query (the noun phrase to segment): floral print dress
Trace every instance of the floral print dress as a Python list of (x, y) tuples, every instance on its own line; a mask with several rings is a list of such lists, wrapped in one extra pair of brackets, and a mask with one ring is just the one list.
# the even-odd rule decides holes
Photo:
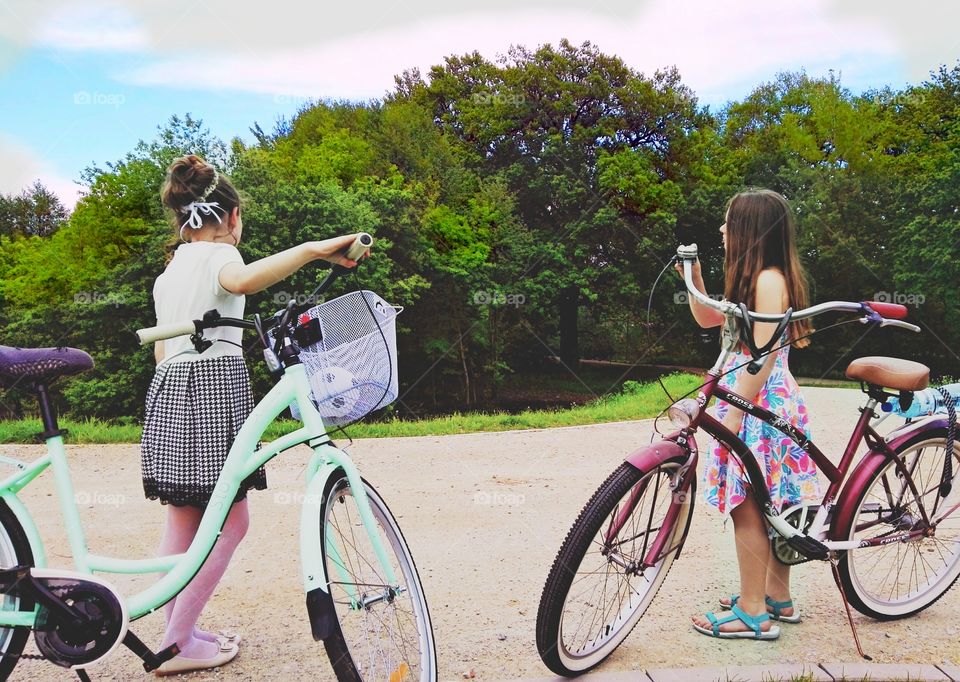
[[(744, 413), (739, 436), (757, 458), (766, 476), (766, 483), (774, 506), (779, 510), (804, 501), (816, 501), (820, 495), (816, 466), (809, 454), (774, 427), (749, 414)], [(705, 459), (704, 494), (707, 502), (726, 515), (746, 498), (747, 491), (746, 475), (736, 458), (730, 456), (727, 449), (712, 438)], [(786, 420), (810, 438), (807, 409), (797, 384), (788, 367), (789, 345), (776, 352), (774, 368), (754, 402)], [(724, 372), (750, 361), (750, 355), (739, 350), (731, 355), (724, 368)], [(745, 366), (720, 378), (720, 386), (733, 390), (738, 375), (746, 370)], [(729, 409), (728, 403), (718, 400), (714, 416), (721, 421)], [(786, 332), (780, 343), (786, 342)]]

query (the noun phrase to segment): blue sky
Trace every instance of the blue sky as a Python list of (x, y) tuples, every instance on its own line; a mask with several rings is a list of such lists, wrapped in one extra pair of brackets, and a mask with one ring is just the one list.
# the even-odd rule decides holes
[(170, 115), (192, 113), (221, 138), (250, 138), (249, 127), (258, 121), (266, 130), (309, 98), (375, 99), (391, 89), (393, 75), (413, 66), (424, 71), (447, 55), (477, 50), (492, 59), (513, 44), (535, 45), (567, 38), (574, 42), (590, 41), (642, 72), (677, 64), (685, 83), (715, 109), (782, 71), (803, 69), (813, 75), (825, 75), (831, 68), (853, 92), (886, 85), (897, 87), (920, 81), (941, 64), (953, 65), (960, 56), (960, 4), (918, 0), (905, 3), (888, 0), (786, 0), (775, 3), (740, 0), (640, 0), (602, 0), (585, 9), (579, 0), (492, 0), (481, 5), (460, 7), (435, 0), (394, 0), (389, 3), (356, 2), (343, 5), (278, 2), (245, 6), (223, 0), (108, 1), (6, 0), (0, 3), (0, 153), (0, 192), (15, 193), (38, 177), (72, 205), (79, 189), (74, 183), (84, 167), (119, 159), (141, 139), (150, 139)]

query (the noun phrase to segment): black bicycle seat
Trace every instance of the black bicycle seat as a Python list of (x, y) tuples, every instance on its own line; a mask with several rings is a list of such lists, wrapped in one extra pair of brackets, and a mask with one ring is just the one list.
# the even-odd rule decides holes
[(84, 351), (68, 347), (46, 348), (21, 348), (0, 345), (0, 385), (10, 385), (22, 379), (35, 381), (50, 380), (59, 376), (74, 374), (94, 367), (93, 359)]

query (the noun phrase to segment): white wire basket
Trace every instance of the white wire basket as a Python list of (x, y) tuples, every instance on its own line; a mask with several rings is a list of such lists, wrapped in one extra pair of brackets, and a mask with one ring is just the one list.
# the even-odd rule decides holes
[[(396, 334), (396, 317), (403, 309), (390, 305), (375, 293), (366, 290), (351, 292), (311, 308), (303, 314), (320, 321), (321, 341), (301, 348), (300, 356), (310, 383), (313, 402), (326, 424), (341, 425), (354, 422), (396, 400), (398, 393)], [(291, 406), (292, 417), (299, 420), (300, 416), (295, 404)]]

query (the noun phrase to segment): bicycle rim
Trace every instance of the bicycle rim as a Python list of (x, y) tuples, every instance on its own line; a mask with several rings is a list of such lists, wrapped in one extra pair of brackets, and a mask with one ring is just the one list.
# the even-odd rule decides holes
[(862, 548), (847, 553), (842, 562), (849, 589), (856, 597), (850, 600), (862, 611), (879, 618), (897, 618), (913, 614), (935, 602), (960, 577), (960, 510), (939, 520), (930, 536), (923, 535), (904, 541), (896, 540), (912, 530), (923, 527), (921, 508), (933, 521), (960, 501), (960, 442), (954, 446), (955, 460), (952, 489), (945, 499), (939, 490), (946, 450), (946, 438), (927, 438), (904, 448), (899, 454), (916, 487), (916, 495), (891, 460), (870, 481), (860, 496), (849, 538), (861, 541), (873, 539), (890, 540), (885, 544)]
[(342, 644), (347, 653), (340, 656), (344, 660), (331, 661), (340, 676), (343, 669), (348, 669), (347, 679), (433, 682), (437, 677), (434, 641), (427, 605), (412, 557), (393, 516), (380, 496), (365, 482), (366, 493), (376, 524), (376, 530), (400, 585), (389, 585), (360, 517), (352, 490), (346, 478), (341, 478), (332, 486), (324, 505), (325, 555), (331, 595), (336, 610)]
[[(559, 662), (569, 671), (583, 671), (598, 664), (620, 645), (640, 619), (655, 596), (677, 554), (691, 515), (692, 500), (678, 500), (673, 488), (681, 471), (682, 462), (668, 462), (649, 472), (640, 472), (629, 465), (623, 465), (633, 473), (617, 487), (615, 480), (605, 501), (602, 496), (592, 501), (597, 503), (592, 520), (587, 513), (581, 520), (595, 527), (587, 530), (591, 538), (564, 598), (556, 640)], [(640, 563), (659, 533), (671, 505), (675, 500), (681, 503), (680, 511), (659, 562), (637, 574), (629, 568)], [(606, 537), (620, 516), (629, 513), (614, 537)]]

